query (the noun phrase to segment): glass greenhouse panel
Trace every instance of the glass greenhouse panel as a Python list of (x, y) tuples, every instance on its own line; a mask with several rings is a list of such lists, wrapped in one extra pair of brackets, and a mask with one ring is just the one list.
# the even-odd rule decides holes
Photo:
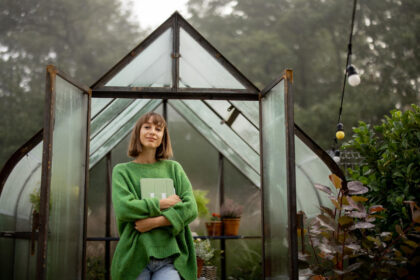
[(251, 122), (255, 127), (259, 128), (259, 107), (258, 102), (252, 101), (236, 101), (232, 100), (231, 103)]
[(265, 273), (266, 279), (288, 279), (289, 276), (288, 267), (289, 260), (288, 255), (289, 251), (288, 232), (288, 207), (287, 184), (286, 143), (286, 128), (284, 80), (282, 80), (262, 99), (262, 119), (263, 159), (264, 205), (265, 249), (265, 265), (266, 269)]
[(109, 104), (115, 100), (114, 98), (92, 98), (91, 101), (91, 118), (94, 119), (99, 112)]
[(139, 54), (127, 65), (110, 80), (104, 85), (106, 86), (142, 87), (172, 87), (172, 60), (171, 56), (173, 43), (173, 32), (171, 27), (165, 31), (146, 48)]
[(204, 102), (208, 105), (220, 116), (226, 121), (228, 120), (232, 113), (234, 108), (233, 108), (229, 102), (225, 100), (205, 100)]
[(134, 100), (135, 99), (115, 99), (114, 101), (101, 111), (101, 113), (94, 118), (91, 122), (90, 133), (90, 138), (94, 138), (97, 133), (105, 127), (118, 115), (131, 104)]
[[(35, 191), (35, 189), (39, 190), (41, 176), (40, 172), (42, 152), (42, 143), (36, 146), (23, 157), (15, 166), (5, 182), (0, 198), (0, 231), (13, 231), (17, 230), (17, 225), (26, 224), (26, 227), (30, 227), (30, 223), (32, 207), (29, 198), (29, 194)], [(18, 210), (24, 207), (29, 210), (25, 215), (23, 212)]]
[(259, 134), (259, 130), (241, 114), (239, 114), (231, 126), (234, 131), (238, 133), (241, 137), (243, 139), (258, 153), (259, 153), (260, 147)]
[(203, 88), (214, 88), (237, 89), (247, 89), (206, 50), (190, 35), (182, 28), (180, 28), (180, 50), (179, 71), (180, 87)]
[(118, 115), (91, 140), (90, 153), (90, 168), (92, 167), (119, 143), (129, 133), (140, 116), (150, 111), (152, 111), (163, 101), (156, 99), (152, 100), (144, 99), (137, 99)]
[(297, 200), (301, 202), (297, 204), (297, 211), (304, 211), (308, 218), (314, 217), (320, 213), (319, 206), (324, 206), (331, 207), (333, 206), (327, 195), (314, 187), (315, 183), (329, 186), (332, 191), (336, 193), (336, 189), (331, 182), (328, 177), (332, 172), (324, 162), (304, 143), (295, 135), (295, 141), (296, 149), (295, 147), (296, 163), (296, 190)]
[[(259, 158), (257, 154), (258, 162), (252, 165), (243, 159), (244, 155), (252, 155), (251, 153), (255, 153), (252, 149), (243, 142), (230, 128), (225, 125), (222, 126), (226, 127), (221, 131), (217, 131), (220, 126), (220, 119), (214, 113), (206, 115), (211, 119), (210, 121), (206, 118), (202, 119), (203, 115), (198, 116), (196, 112), (202, 110), (202, 106), (207, 107), (203, 104), (197, 108), (191, 108), (195, 104), (199, 105), (201, 101), (188, 105), (182, 101), (178, 100), (169, 100), (168, 103), (180, 114), (203, 136), (219, 151), (227, 158), (252, 182), (259, 187), (260, 185), (260, 179), (259, 172), (255, 170), (259, 167)], [(246, 154), (246, 151), (238, 149), (238, 151), (233, 149), (232, 144), (233, 138), (239, 139), (239, 141), (242, 141), (241, 146), (245, 146), (250, 153)]]
[(225, 141), (225, 145), (229, 146), (253, 168), (258, 173), (260, 168), (259, 155), (255, 151), (228, 126), (223, 122), (220, 121), (222, 120), (201, 101), (191, 100), (183, 100), (181, 102), (188, 106), (190, 110), (194, 112), (198, 117), (208, 125), (210, 129), (216, 133), (219, 137)]
[(84, 93), (58, 76), (56, 76), (55, 119), (53, 131), (50, 194), (51, 208), (49, 222), (47, 269), (48, 279), (79, 279), (81, 273), (83, 241), (84, 198), (85, 180), (87, 123), (88, 101), (88, 95)]

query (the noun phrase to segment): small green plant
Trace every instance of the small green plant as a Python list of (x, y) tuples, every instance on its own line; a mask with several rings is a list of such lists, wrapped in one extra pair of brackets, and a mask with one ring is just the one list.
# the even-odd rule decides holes
[(405, 200), (414, 201), (420, 201), (420, 107), (416, 105), (412, 105), (412, 109), (404, 112), (396, 110), (391, 111), (390, 116), (386, 116), (381, 125), (372, 127), (364, 122), (359, 122), (359, 126), (353, 129), (354, 134), (352, 140), (343, 146), (343, 148), (358, 152), (364, 159), (363, 163), (359, 166), (353, 169), (349, 169), (348, 173), (351, 180), (357, 180), (369, 187), (370, 191), (366, 196), (374, 204), (380, 204), (389, 210), (385, 213), (385, 219), (380, 220), (379, 224), (383, 230), (394, 232), (395, 226), (400, 225), (407, 227), (411, 222), (410, 216), (407, 208), (404, 204)]
[(30, 201), (33, 207), (33, 211), (39, 213), (40, 209), (40, 190), (38, 189), (33, 189), (35, 190), (31, 193), (30, 194)]
[(208, 204), (210, 200), (207, 197), (208, 191), (196, 189), (197, 190), (193, 190), (193, 193), (197, 204), (198, 214), (199, 217), (207, 217), (209, 213), (209, 211), (207, 205)]
[[(31, 193), (30, 192), (29, 198), (32, 205), (33, 209), (34, 212), (39, 213), (40, 209), (40, 190), (41, 189), (37, 188)], [(50, 196), (49, 209), (50, 211), (52, 206), (51, 198)]]
[(305, 254), (300, 254), (300, 261), (313, 262), (310, 267), (312, 274), (330, 279), (400, 279), (406, 277), (411, 280), (415, 274), (415, 268), (420, 261), (419, 252), (419, 227), (415, 227), (415, 223), (420, 223), (420, 213), (415, 212), (416, 206), (415, 202), (409, 201), (412, 212), (412, 223), (403, 230), (399, 224), (396, 229), (398, 235), (394, 238), (391, 232), (380, 232), (379, 227), (374, 224), (377, 219), (381, 219), (385, 210), (382, 205), (364, 206), (369, 202), (367, 198), (360, 195), (368, 193), (368, 188), (358, 181), (349, 182), (346, 187), (342, 187), (342, 180), (333, 173), (330, 178), (334, 185), (339, 191), (337, 196), (333, 196), (333, 192), (329, 187), (317, 184), (314, 186), (319, 190), (327, 194), (334, 205), (334, 209), (320, 206), (322, 213), (309, 222), (307, 228), (309, 245), (312, 249), (313, 255)]
[(222, 218), (240, 218), (242, 215), (243, 210), (243, 206), (242, 206), (235, 202), (231, 199), (227, 198), (222, 205), (220, 210), (220, 214)]
[(204, 261), (204, 265), (216, 265), (217, 259), (222, 253), (222, 251), (218, 249), (213, 248), (211, 245), (210, 241), (207, 239), (202, 239), (198, 238), (194, 240), (195, 251), (197, 257)]

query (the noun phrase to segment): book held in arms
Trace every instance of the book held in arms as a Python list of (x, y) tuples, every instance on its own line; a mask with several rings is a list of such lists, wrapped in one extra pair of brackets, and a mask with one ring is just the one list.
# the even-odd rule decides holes
[(175, 194), (175, 189), (173, 184), (173, 180), (170, 178), (141, 178), (140, 180), (140, 184), (141, 198), (152, 198), (163, 199)]

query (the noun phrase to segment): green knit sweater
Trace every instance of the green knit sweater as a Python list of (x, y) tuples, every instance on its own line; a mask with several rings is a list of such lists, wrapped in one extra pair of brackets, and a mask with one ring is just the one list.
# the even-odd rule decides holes
[[(135, 279), (147, 265), (151, 257), (160, 258), (175, 257), (174, 265), (182, 278), (188, 280), (197, 278), (196, 259), (192, 235), (188, 226), (197, 216), (197, 207), (189, 180), (180, 164), (171, 160), (161, 160), (151, 164), (142, 164), (131, 162), (116, 165), (113, 170), (112, 181), (112, 199), (120, 238), (112, 260), (111, 273), (113, 280), (128, 280)], [(161, 211), (158, 198), (148, 198), (142, 199), (140, 189), (140, 178), (172, 178), (174, 185), (175, 191), (182, 201), (167, 209)], [(159, 216), (164, 215), (170, 222), (171, 226), (156, 228), (148, 232), (141, 233), (134, 229), (134, 224), (136, 220)]]

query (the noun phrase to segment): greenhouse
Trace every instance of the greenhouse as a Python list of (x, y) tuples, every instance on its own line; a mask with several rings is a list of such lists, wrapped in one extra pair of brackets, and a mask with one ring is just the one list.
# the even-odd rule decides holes
[(146, 112), (157, 111), (167, 119), (174, 152), (174, 159), (182, 164), (194, 188), (208, 192), (210, 211), (217, 213), (225, 200), (229, 198), (244, 207), (238, 236), (208, 236), (204, 228), (205, 218), (199, 218), (189, 226), (202, 239), (210, 238), (212, 245), (224, 251), (217, 264), (219, 280), (240, 273), (257, 275), (255, 279), (298, 279), (298, 212), (302, 211), (310, 218), (320, 213), (320, 206), (330, 205), (332, 201), (318, 193), (314, 183), (332, 186), (327, 176), (332, 173), (344, 178), (336, 163), (293, 122), (293, 72), (287, 69), (271, 84), (260, 90), (220, 53), (179, 14), (175, 13), (90, 87), (84, 86), (54, 66), (47, 66), (44, 129), (14, 153), (0, 172), (0, 266), (3, 279), (110, 279), (109, 268), (118, 237), (111, 201), (111, 172), (116, 163), (129, 161), (126, 152), (129, 135), (137, 119)]

